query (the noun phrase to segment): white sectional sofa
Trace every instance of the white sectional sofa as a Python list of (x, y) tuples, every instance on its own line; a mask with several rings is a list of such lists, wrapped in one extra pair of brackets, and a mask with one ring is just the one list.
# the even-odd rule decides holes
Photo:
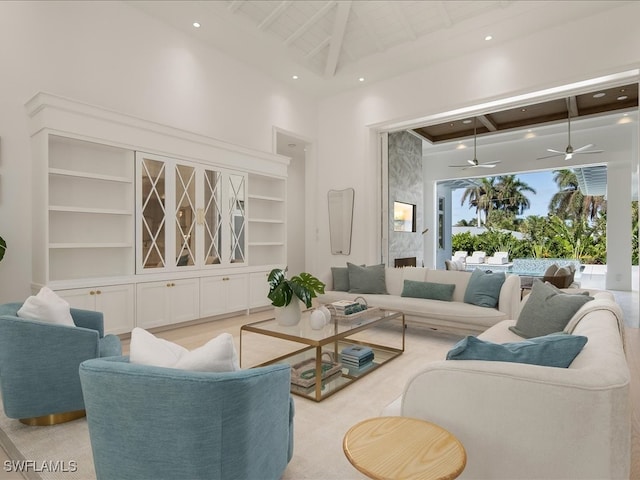
[[(429, 363), (409, 380), (401, 396), (383, 411), (381, 415), (400, 415), (421, 418), (435, 423), (452, 432), (463, 444), (467, 453), (467, 465), (460, 478), (483, 479), (629, 479), (630, 461), (630, 438), (629, 373), (624, 351), (622, 313), (609, 292), (592, 292), (594, 299), (580, 307), (565, 328), (565, 332), (588, 337), (588, 342), (567, 368), (484, 360), (445, 360)], [(477, 337), (494, 343), (523, 342), (522, 338), (508, 328), (516, 324), (516, 320), (510, 319), (499, 322)]]
[[(369, 306), (402, 311), (407, 322), (413, 322), (433, 328), (447, 331), (468, 333), (481, 332), (503, 320), (514, 318), (518, 311), (520, 300), (520, 281), (518, 276), (508, 274), (500, 291), (497, 308), (482, 307), (464, 302), (465, 292), (472, 272), (438, 270), (418, 267), (392, 268), (386, 267), (384, 273), (387, 294), (367, 294), (333, 290), (333, 278), (329, 275), (321, 279), (326, 283), (325, 294), (319, 295), (319, 302), (325, 304), (340, 300), (352, 300), (358, 297), (363, 297)], [(401, 296), (405, 280), (446, 284), (455, 284), (452, 301), (448, 301), (405, 297)]]

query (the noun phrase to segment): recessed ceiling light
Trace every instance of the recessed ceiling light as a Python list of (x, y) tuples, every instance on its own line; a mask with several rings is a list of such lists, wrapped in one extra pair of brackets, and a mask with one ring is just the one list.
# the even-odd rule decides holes
[(292, 79), (296, 80), (299, 79), (298, 75), (294, 75), (293, 74)]
[(492, 35), (486, 35), (484, 39), (486, 40), (484, 41), (489, 41), (493, 39)]
[(293, 148), (297, 146), (295, 143), (290, 143), (289, 142), (288, 147)]
[(607, 94), (603, 92), (600, 92), (595, 94), (594, 93), (593, 98), (601, 98), (605, 96)]
[(194, 22), (192, 25), (194, 26), (192, 27), (199, 28), (201, 27), (201, 24), (198, 22)]
[(622, 96), (618, 96), (617, 99), (618, 101), (622, 101), (628, 99), (628, 96), (626, 95), (620, 95)]
[(466, 119), (461, 123), (465, 124), (469, 124), (472, 123), (472, 120), (470, 119)]
[(358, 82), (364, 82), (365, 80), (365, 78), (364, 77), (360, 77), (358, 80), (360, 81)]
[(463, 144), (463, 142), (458, 142), (458, 146), (457, 144), (456, 149), (465, 149), (467, 148), (466, 145)]
[(528, 110), (525, 108), (521, 108), (521, 112), (525, 112)]

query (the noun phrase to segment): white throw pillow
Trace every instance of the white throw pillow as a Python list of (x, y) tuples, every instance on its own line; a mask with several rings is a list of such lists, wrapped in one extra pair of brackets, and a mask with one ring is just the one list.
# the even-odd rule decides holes
[(18, 317), (58, 324), (71, 326), (75, 325), (70, 313), (70, 304), (60, 297), (47, 287), (42, 287), (36, 296), (31, 296), (26, 299), (22, 306), (17, 312)]
[(167, 340), (159, 338), (141, 328), (136, 327), (132, 330), (130, 348), (130, 362), (140, 364), (194, 371), (217, 372), (235, 371), (240, 370), (239, 362), (232, 335), (228, 333), (224, 333), (214, 338), (202, 346), (191, 351), (181, 346)]

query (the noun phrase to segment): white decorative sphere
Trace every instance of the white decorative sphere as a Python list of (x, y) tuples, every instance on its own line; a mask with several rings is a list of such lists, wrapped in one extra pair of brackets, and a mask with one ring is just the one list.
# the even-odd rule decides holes
[(324, 313), (318, 309), (315, 309), (310, 315), (309, 321), (311, 328), (315, 330), (319, 330), (323, 328), (326, 324), (325, 317)]
[(323, 305), (318, 308), (319, 312), (320, 311), (324, 314), (325, 318), (325, 322), (326, 324), (330, 323), (331, 319), (331, 313), (327, 307)]

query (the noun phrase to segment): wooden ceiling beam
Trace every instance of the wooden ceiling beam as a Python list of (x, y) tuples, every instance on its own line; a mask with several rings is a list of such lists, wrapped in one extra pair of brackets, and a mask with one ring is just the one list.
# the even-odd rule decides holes
[(439, 2), (435, 2), (439, 16), (442, 20), (444, 25), (446, 28), (450, 28), (453, 24), (450, 15), (449, 15), (445, 5), (446, 2), (442, 1), (437, 1)]
[[(380, 40), (381, 36), (377, 34), (374, 27), (371, 26), (371, 22), (361, 20), (361, 25), (364, 31), (365, 31), (369, 38), (370, 43), (376, 47), (377, 52), (382, 52), (385, 50)], [(357, 12), (358, 11), (354, 10), (354, 15), (357, 19)]]
[(336, 2), (334, 1), (329, 1), (324, 4), (322, 8), (320, 9), (302, 25), (295, 31), (285, 40), (285, 44), (289, 45), (311, 29), (312, 26), (316, 23), (323, 17), (335, 6)]
[(570, 96), (567, 101), (567, 106), (568, 112), (572, 118), (574, 118), (579, 116), (579, 110), (578, 108), (576, 96)]
[(312, 58), (329, 45), (331, 39), (330, 35), (324, 39), (324, 40), (320, 42), (310, 51), (305, 55), (305, 59), (309, 60), (310, 59)]
[(245, 0), (234, 0), (229, 4), (228, 9), (230, 12), (234, 13), (240, 8), (243, 3), (245, 3)]
[(416, 40), (417, 38), (416, 32), (414, 31), (399, 5), (397, 2), (390, 2), (393, 10), (400, 23), (408, 34), (411, 40)]
[(481, 124), (482, 123), (487, 129), (488, 130), (494, 132), (498, 130), (498, 129), (494, 122), (493, 122), (485, 115), (479, 115), (477, 117)]
[(293, 3), (292, 0), (282, 1), (274, 10), (272, 10), (270, 14), (262, 20), (258, 26), (258, 30), (265, 30), (284, 13), (289, 6)]
[(338, 4), (335, 19), (333, 31), (331, 38), (328, 57), (325, 66), (325, 77), (329, 78), (334, 76), (336, 71), (339, 58), (342, 47), (347, 24), (351, 8), (351, 1), (346, 1)]

